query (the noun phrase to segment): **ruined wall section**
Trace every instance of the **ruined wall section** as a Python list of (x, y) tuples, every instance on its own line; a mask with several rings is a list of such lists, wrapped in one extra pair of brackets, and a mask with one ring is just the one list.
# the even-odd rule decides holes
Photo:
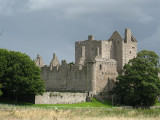
[(94, 59), (96, 56), (103, 56), (101, 55), (102, 51), (101, 41), (94, 40), (93, 38), (91, 39), (90, 37), (92, 36), (89, 36), (88, 40), (83, 41), (75, 42), (75, 64), (78, 65), (79, 65), (80, 61), (83, 55), (84, 57), (84, 64), (85, 62), (85, 61), (89, 59), (90, 60)]
[(41, 68), (42, 72), (41, 73), (42, 78), (45, 82), (46, 90), (49, 91), (78, 91), (83, 92), (87, 90), (87, 67), (85, 66), (78, 66), (70, 64), (64, 63), (62, 65), (53, 67), (51, 70), (49, 66), (48, 68), (47, 66)]

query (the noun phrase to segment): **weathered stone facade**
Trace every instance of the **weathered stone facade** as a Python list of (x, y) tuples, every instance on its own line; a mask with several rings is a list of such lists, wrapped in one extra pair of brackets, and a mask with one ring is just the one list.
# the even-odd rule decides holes
[(88, 36), (88, 40), (83, 41), (79, 41), (75, 43), (75, 64), (69, 64), (64, 60), (62, 61), (60, 66), (58, 59), (54, 53), (53, 58), (49, 66), (44, 65), (42, 58), (38, 55), (36, 61), (35, 59), (36, 65), (40, 67), (42, 71), (41, 75), (43, 79), (45, 82), (46, 90), (49, 91), (67, 91), (86, 92), (90, 95), (105, 95), (112, 89), (118, 73), (121, 73), (123, 66), (131, 59), (135, 57), (136, 57), (137, 51), (137, 41), (134, 37), (129, 29), (125, 29), (125, 35), (124, 40), (121, 36), (116, 30), (109, 39), (110, 40), (94, 40), (94, 38), (92, 35)]
[(87, 97), (86, 93), (78, 93), (64, 92), (65, 93), (61, 92), (47, 92), (42, 95), (44, 96), (39, 95), (35, 97), (35, 104), (70, 104), (77, 103), (86, 102), (86, 95)]

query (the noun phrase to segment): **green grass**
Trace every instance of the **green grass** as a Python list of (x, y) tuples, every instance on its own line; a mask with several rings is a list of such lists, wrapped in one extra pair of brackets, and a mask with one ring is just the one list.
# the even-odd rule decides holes
[[(16, 105), (29, 107), (37, 107), (50, 108), (65, 109), (72, 109), (83, 108), (81, 109), (85, 108), (83, 109), (88, 108), (98, 108), (96, 109), (103, 108), (110, 108), (115, 107), (117, 106), (112, 106), (111, 102), (110, 101), (106, 101), (103, 103), (99, 101), (94, 98), (92, 98), (92, 102), (77, 103), (75, 104), (34, 104), (30, 103), (18, 102)], [(0, 100), (0, 103), (5, 104), (11, 104), (15, 105), (15, 104), (16, 103), (12, 101)], [(159, 102), (154, 105), (156, 106), (160, 106), (160, 103)], [(158, 109), (160, 109), (159, 107)]]
[(61, 107), (61, 106), (66, 107), (104, 107), (111, 108), (112, 106), (110, 101), (106, 101), (103, 103), (93, 98), (92, 97), (92, 102), (77, 103), (75, 104), (34, 104), (31, 106), (37, 106), (42, 107), (51, 106), (49, 107), (54, 106), (52, 107), (56, 106)]
[[(66, 107), (70, 108), (74, 107), (72, 108), (76, 107), (74, 108), (79, 107), (87, 107), (85, 108), (92, 107), (90, 108), (94, 107), (93, 108), (97, 107), (101, 107), (110, 108), (112, 107), (112, 105), (110, 101), (106, 101), (103, 103), (99, 101), (94, 98), (92, 98), (92, 102), (77, 103), (75, 104), (37, 104), (27, 103), (19, 102), (15, 105), (25, 106), (40, 107), (64, 107), (68, 108)], [(9, 104), (16, 104), (12, 101), (7, 101), (7, 102), (3, 100), (1, 100), (0, 103)]]
[[(21, 112), (22, 110), (22, 112), (26, 110), (28, 114), (29, 113), (38, 114), (38, 112), (41, 112), (42, 114), (44, 113), (45, 115), (41, 115), (43, 116), (47, 116), (46, 115), (47, 114), (50, 115), (51, 111), (55, 111), (56, 114), (69, 110), (71, 112), (67, 114), (69, 115), (72, 114), (81, 118), (88, 117), (98, 118), (96, 117), (98, 116), (99, 118), (106, 117), (111, 117), (109, 116), (120, 118), (122, 117), (127, 118), (131, 118), (129, 117), (140, 119), (138, 118), (152, 118), (156, 117), (158, 118), (154, 120), (159, 120), (160, 114), (160, 109), (126, 109), (116, 108), (112, 108), (111, 103), (112, 102), (106, 101), (103, 103), (102, 103), (97, 100), (93, 98), (92, 97), (92, 102), (79, 103), (75, 104), (40, 104), (22, 103), (18, 103), (18, 105), (5, 104), (0, 104), (0, 110), (2, 111), (6, 111), (10, 112), (11, 115), (13, 115), (13, 113)], [(79, 107), (83, 107), (79, 109), (76, 108)], [(105, 108), (109, 108), (111, 109), (103, 109)], [(12, 103), (12, 101), (9, 102)], [(36, 112), (37, 112), (37, 113), (33, 113)], [(48, 110), (48, 114), (47, 112)], [(18, 113), (20, 114), (22, 113)], [(67, 117), (66, 115), (65, 117)], [(143, 119), (145, 120), (147, 119)], [(0, 102), (1, 103), (1, 100)], [(60, 107), (57, 107), (58, 106)], [(45, 113), (44, 112), (45, 110)]]
[(158, 102), (154, 105), (156, 106), (160, 106), (160, 102)]

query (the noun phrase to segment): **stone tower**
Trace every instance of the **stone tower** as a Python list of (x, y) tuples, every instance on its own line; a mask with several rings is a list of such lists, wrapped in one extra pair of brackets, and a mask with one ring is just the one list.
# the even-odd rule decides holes
[(125, 35), (124, 40), (121, 36), (116, 30), (109, 39), (110, 40), (103, 40), (97, 41), (99, 40), (94, 40), (94, 37), (91, 35), (88, 36), (88, 40), (83, 41), (79, 41), (75, 43), (75, 64), (77, 65), (81, 64), (84, 65), (88, 60), (92, 60), (96, 58), (108, 59), (112, 59), (116, 60), (117, 64), (117, 69), (119, 73), (121, 73), (123, 66), (131, 59), (135, 57), (136, 57), (137, 51), (137, 41), (132, 34), (130, 29), (125, 29)]
[(35, 60), (35, 64), (39, 67), (44, 67), (45, 65), (43, 61), (42, 62), (42, 57), (38, 54), (36, 59)]
[(57, 57), (55, 53), (53, 53), (53, 58), (50, 63), (50, 69), (52, 70), (53, 67), (57, 66), (57, 68), (60, 64)]
[(128, 63), (130, 59), (135, 58), (137, 55), (137, 41), (133, 35), (132, 34), (130, 29), (125, 29), (125, 36), (123, 46), (122, 56), (123, 56), (122, 62), (122, 66), (123, 66), (127, 63)]

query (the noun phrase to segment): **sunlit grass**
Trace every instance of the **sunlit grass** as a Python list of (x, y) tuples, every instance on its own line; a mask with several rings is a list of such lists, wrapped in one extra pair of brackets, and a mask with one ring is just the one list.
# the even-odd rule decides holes
[[(54, 107), (52, 108), (57, 107), (63, 109), (67, 109), (68, 107), (68, 109), (73, 108), (77, 107), (76, 108), (80, 107), (84, 108), (82, 107), (89, 108), (93, 108), (98, 107), (98, 108), (102, 107), (107, 108), (111, 108), (112, 106), (111, 102), (110, 101), (106, 101), (103, 103), (93, 98), (92, 97), (92, 102), (77, 103), (75, 104), (39, 104), (25, 103), (18, 102), (17, 106), (18, 105), (25, 106), (40, 107)], [(8, 102), (4, 101), (0, 103), (14, 104), (15, 104), (15, 103), (11, 101), (6, 101)]]
[(106, 101), (103, 103), (93, 98), (92, 97), (92, 102), (77, 103), (75, 104), (34, 104), (31, 106), (39, 106), (43, 107), (50, 106), (50, 107), (52, 106), (56, 106), (71, 107), (104, 107), (111, 108), (112, 106), (111, 107), (111, 102), (110, 101)]
[(160, 118), (160, 110), (156, 109), (154, 110), (150, 110), (132, 109), (117, 109), (113, 108), (99, 109), (85, 109), (67, 110), (62, 110), (47, 108), (47, 109), (43, 107), (43, 108), (38, 107), (24, 106), (20, 106), (6, 105), (2, 104), (0, 107), (0, 120), (159, 120)]
[(156, 106), (160, 106), (160, 102), (158, 102), (154, 105)]

